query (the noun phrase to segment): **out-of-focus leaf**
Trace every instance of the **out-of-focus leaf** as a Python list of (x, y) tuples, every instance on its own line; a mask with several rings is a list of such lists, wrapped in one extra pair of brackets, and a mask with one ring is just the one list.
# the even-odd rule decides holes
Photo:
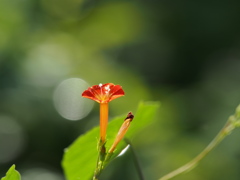
[(6, 174), (6, 176), (0, 179), (3, 180), (21, 180), (21, 177), (18, 171), (15, 170), (15, 165), (12, 165)]
[[(62, 164), (67, 180), (89, 180), (93, 175), (96, 164), (97, 156), (98, 155), (97, 148), (97, 139), (99, 135), (99, 126), (91, 130), (85, 134), (81, 136), (68, 148), (65, 151), (63, 159)], [(152, 122), (159, 106), (159, 103), (155, 102), (150, 102), (148, 103), (140, 103), (137, 112), (135, 113), (135, 117), (126, 135), (128, 139), (132, 139), (146, 126)], [(118, 117), (111, 121), (108, 126), (106, 147), (107, 151), (112, 144), (117, 133), (126, 116), (126, 115)], [(116, 156), (126, 147), (126, 143), (122, 141), (117, 147), (116, 151), (114, 152), (114, 156)]]

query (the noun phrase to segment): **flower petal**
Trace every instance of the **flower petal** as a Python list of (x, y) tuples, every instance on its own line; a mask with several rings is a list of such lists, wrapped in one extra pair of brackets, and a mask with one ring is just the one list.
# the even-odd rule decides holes
[(114, 99), (115, 99), (124, 95), (124, 92), (121, 86), (119, 85), (115, 85), (112, 83), (105, 83), (107, 84), (103, 84), (95, 85), (89, 88), (82, 93), (82, 95), (83, 97), (91, 99), (99, 103), (107, 103)]
[(120, 85), (116, 85), (113, 87), (112, 88), (110, 92), (111, 96), (109, 101), (110, 101), (119, 97), (123, 96), (125, 94), (121, 86)]

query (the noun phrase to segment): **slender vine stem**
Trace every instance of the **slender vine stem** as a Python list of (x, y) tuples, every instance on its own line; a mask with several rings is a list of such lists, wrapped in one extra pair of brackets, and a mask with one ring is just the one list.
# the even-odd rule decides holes
[(92, 180), (98, 180), (98, 177), (97, 177), (99, 173), (98, 171), (99, 171), (98, 167), (99, 161), (99, 156), (101, 155), (98, 155), (96, 166), (94, 173), (93, 178)]
[(136, 153), (132, 145), (131, 141), (125, 138), (124, 137), (124, 141), (128, 144), (130, 145), (130, 149), (133, 156), (132, 155), (134, 163), (134, 164), (136, 168), (137, 172), (138, 175), (140, 180), (144, 180), (144, 176), (140, 166), (140, 164), (137, 157)]
[(98, 178), (101, 172), (101, 164), (100, 160), (101, 162), (100, 157), (100, 152), (98, 155), (96, 166), (94, 173), (93, 178), (92, 180), (98, 180)]
[(93, 180), (98, 180), (99, 174), (100, 176), (102, 169), (103, 171), (103, 167), (106, 155), (106, 151), (105, 144), (107, 142), (102, 143), (100, 139), (99, 143), (98, 148), (99, 153), (98, 151), (98, 156), (96, 166), (93, 177)]
[(203, 151), (196, 156), (196, 157), (186, 164), (175, 170), (171, 172), (159, 179), (160, 180), (168, 180), (182, 173), (193, 169), (210, 151), (214, 148), (228, 135), (234, 130), (238, 122), (238, 117), (234, 116), (230, 116), (228, 120), (224, 126), (216, 136)]

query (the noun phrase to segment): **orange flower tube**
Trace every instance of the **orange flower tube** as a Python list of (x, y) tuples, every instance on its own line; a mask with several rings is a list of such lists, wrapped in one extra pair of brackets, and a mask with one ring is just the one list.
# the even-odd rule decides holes
[(106, 134), (108, 122), (108, 103), (113, 100), (124, 95), (124, 92), (121, 86), (119, 85), (115, 85), (112, 83), (105, 83), (107, 84), (103, 84), (95, 85), (89, 88), (82, 93), (82, 95), (83, 97), (91, 99), (99, 103), (100, 105), (100, 140), (101, 144), (104, 144), (106, 140)]
[(108, 103), (100, 103), (100, 139), (103, 144), (105, 141), (106, 134), (108, 122)]

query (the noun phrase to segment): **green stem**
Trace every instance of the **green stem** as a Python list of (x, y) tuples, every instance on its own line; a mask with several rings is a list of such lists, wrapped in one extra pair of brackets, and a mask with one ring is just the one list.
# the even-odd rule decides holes
[(99, 164), (100, 160), (100, 152), (97, 159), (97, 161), (96, 166), (93, 177), (93, 180), (98, 180), (98, 177), (100, 174)]
[(203, 151), (193, 159), (189, 162), (181, 167), (173, 171), (159, 179), (160, 180), (167, 180), (172, 178), (186, 171), (188, 171), (194, 168), (200, 161), (201, 160), (215, 147), (228, 135), (231, 133), (236, 126), (235, 125), (236, 120), (234, 116), (230, 116), (230, 117), (225, 125), (220, 131), (217, 135)]
[(131, 143), (128, 139), (124, 138), (125, 142), (130, 145), (130, 149), (133, 156), (132, 155), (134, 163), (134, 164), (136, 168), (137, 172), (138, 175), (140, 180), (144, 180), (144, 177), (141, 169), (140, 164), (136, 155), (136, 153)]
[(103, 143), (102, 144), (101, 139), (99, 142), (99, 146), (98, 147), (99, 151), (98, 155), (97, 162), (93, 177), (93, 180), (98, 180), (99, 174), (100, 176), (102, 169), (103, 171), (103, 167), (106, 155), (106, 151), (105, 144), (107, 142)]

